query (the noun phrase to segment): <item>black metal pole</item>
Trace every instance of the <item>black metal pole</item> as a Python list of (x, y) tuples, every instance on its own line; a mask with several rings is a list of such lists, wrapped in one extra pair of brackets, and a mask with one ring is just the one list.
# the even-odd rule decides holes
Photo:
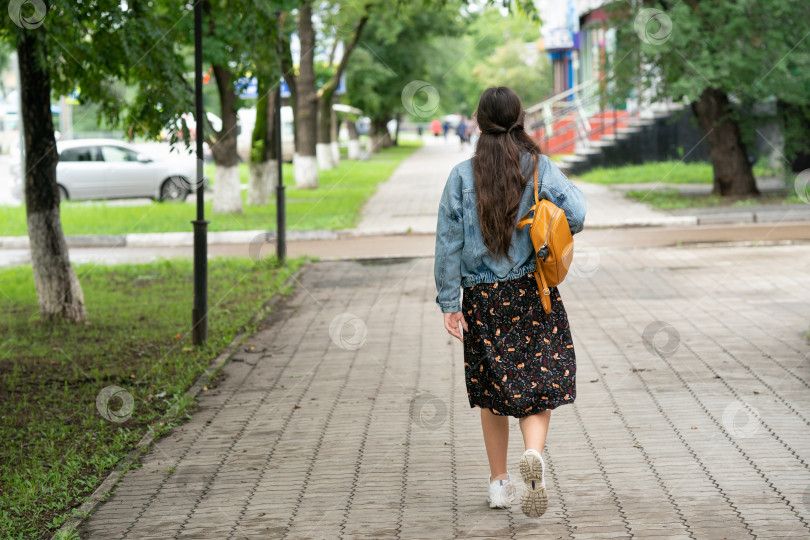
[(197, 207), (196, 220), (192, 221), (194, 232), (194, 299), (192, 313), (192, 343), (197, 346), (202, 345), (207, 339), (207, 223), (204, 213), (204, 192), (203, 171), (204, 157), (203, 153), (204, 121), (202, 78), (202, 0), (196, 0), (194, 7), (195, 71), (195, 84), (196, 150), (197, 160), (195, 190), (197, 197)]
[(284, 264), (286, 257), (286, 229), (285, 202), (285, 188), (283, 184), (282, 169), (282, 140), (281, 103), (281, 82), (283, 79), (283, 70), (281, 62), (282, 34), (281, 16), (280, 11), (276, 11), (278, 22), (278, 33), (276, 45), (281, 77), (280, 77), (276, 91), (274, 123), (276, 146), (277, 165), (278, 169), (276, 192), (277, 218), (277, 257), (279, 264)]

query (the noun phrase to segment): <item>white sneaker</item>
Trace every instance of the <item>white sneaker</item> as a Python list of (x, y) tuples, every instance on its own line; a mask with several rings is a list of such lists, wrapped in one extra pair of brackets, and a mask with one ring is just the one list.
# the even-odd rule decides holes
[(511, 475), (507, 472), (507, 479), (502, 479), (492, 482), (490, 473), (489, 478), (489, 484), (487, 501), (491, 508), (509, 508), (513, 501), (514, 495), (514, 485), (511, 480)]
[(548, 500), (545, 487), (544, 472), (544, 462), (539, 452), (534, 449), (528, 449), (524, 453), (520, 461), (520, 471), (524, 482), (526, 486), (526, 491), (521, 494), (521, 509), (526, 516), (531, 517), (540, 517), (546, 512)]

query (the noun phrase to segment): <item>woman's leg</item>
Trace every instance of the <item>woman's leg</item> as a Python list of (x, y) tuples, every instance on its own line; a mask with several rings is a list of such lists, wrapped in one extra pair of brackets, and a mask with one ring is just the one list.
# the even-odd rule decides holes
[(535, 449), (542, 454), (549, 426), (551, 410), (547, 410), (524, 417), (519, 418), (519, 424), (524, 440), (525, 449)]
[(508, 416), (496, 415), (486, 408), (481, 407), (481, 419), (485, 444), (489, 461), (491, 473), (491, 481), (507, 478), (507, 453), (509, 433), (509, 427)]

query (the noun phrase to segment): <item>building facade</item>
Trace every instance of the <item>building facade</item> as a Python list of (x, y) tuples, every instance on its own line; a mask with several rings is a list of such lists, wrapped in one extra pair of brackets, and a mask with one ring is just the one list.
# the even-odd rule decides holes
[(552, 64), (554, 81), (554, 94), (562, 93), (578, 85), (598, 79), (610, 68), (611, 53), (615, 50), (615, 30), (609, 28), (605, 6), (609, 0), (538, 0), (536, 4), (543, 22), (541, 47), (549, 56)]

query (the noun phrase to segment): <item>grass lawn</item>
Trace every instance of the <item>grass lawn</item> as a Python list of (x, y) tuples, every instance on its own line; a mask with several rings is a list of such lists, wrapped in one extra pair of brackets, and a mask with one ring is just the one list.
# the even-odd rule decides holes
[[(710, 163), (696, 162), (666, 161), (662, 162), (655, 162), (611, 168), (595, 168), (577, 177), (578, 179), (588, 182), (600, 184), (626, 184), (649, 183), (690, 184), (712, 183), (713, 177), (712, 167)], [(767, 160), (761, 159), (754, 166), (754, 173), (755, 177), (770, 176), (775, 174), (767, 165)]]
[(648, 203), (657, 208), (665, 210), (677, 210), (687, 208), (698, 208), (728, 206), (748, 206), (766, 204), (798, 204), (805, 202), (794, 193), (780, 194), (769, 193), (758, 197), (734, 198), (726, 198), (714, 195), (682, 195), (677, 189), (653, 190), (632, 190), (627, 193), (627, 197)]
[[(287, 227), (291, 230), (342, 229), (355, 227), (359, 219), (361, 207), (376, 190), (378, 184), (388, 179), (400, 162), (422, 144), (417, 141), (401, 141), (399, 146), (386, 149), (374, 154), (368, 161), (342, 161), (336, 169), (319, 172), (319, 187), (314, 190), (295, 189), (291, 164), (284, 164), (283, 172), (286, 194)], [(117, 235), (133, 233), (172, 232), (192, 232), (190, 221), (196, 217), (193, 204), (173, 203), (154, 203), (142, 206), (110, 206), (101, 201), (90, 202), (67, 202), (61, 205), (62, 224), (65, 235)], [(208, 231), (255, 230), (275, 230), (276, 211), (274, 199), (266, 206), (243, 206), (242, 214), (212, 214), (210, 195), (207, 194), (206, 217), (211, 221)], [(27, 234), (24, 206), (16, 207), (0, 207), (0, 236), (21, 236)], [(248, 164), (241, 164), (240, 171), (243, 183), (247, 183)], [(211, 180), (215, 182), (212, 165), (209, 172)], [(244, 202), (246, 191), (242, 193)]]
[[(31, 266), (0, 269), (0, 462), (0, 539), (49, 538), (74, 508), (79, 505), (164, 413), (177, 403), (179, 411), (167, 425), (157, 426), (160, 435), (187, 416), (192, 405), (182, 394), (239, 331), (248, 327), (250, 318), (275, 294), (282, 294), (281, 285), (304, 260), (290, 260), (287, 267), (277, 267), (274, 259), (212, 259), (209, 266), (209, 341), (201, 349), (191, 348), (190, 321), (193, 282), (191, 261), (182, 258), (146, 264), (111, 266), (77, 265), (89, 316), (89, 324), (40, 323)], [(118, 384), (135, 398), (131, 417), (120, 423), (103, 419), (95, 403), (102, 388)], [(117, 396), (110, 401), (110, 410), (119, 410), (123, 403)]]

